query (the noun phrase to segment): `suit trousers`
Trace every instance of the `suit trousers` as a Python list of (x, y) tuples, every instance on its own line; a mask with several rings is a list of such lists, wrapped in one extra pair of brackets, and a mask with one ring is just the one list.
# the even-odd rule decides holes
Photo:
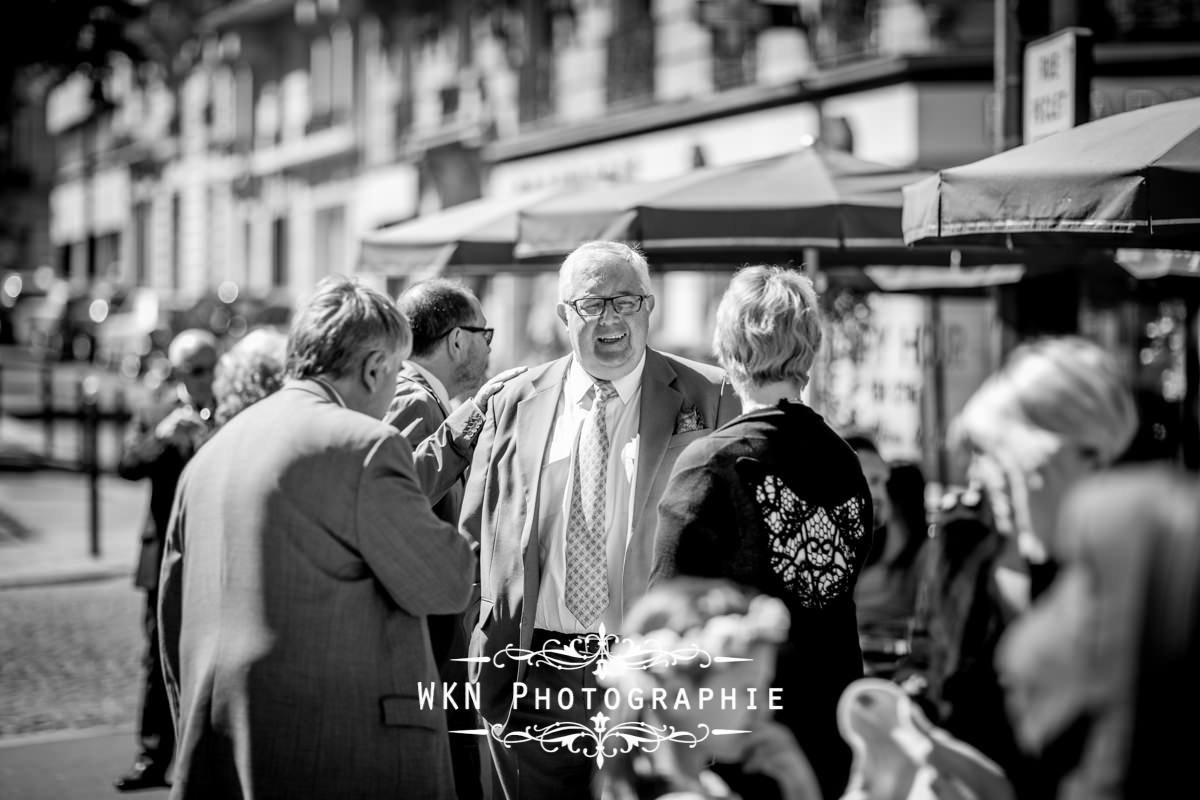
[[(468, 655), (468, 622), (473, 628), (474, 618), (468, 613), (451, 615), (429, 615), (428, 623), (435, 660), (439, 667), (439, 676), (442, 681), (466, 686), (469, 681), (467, 664), (453, 659)], [(481, 760), (480, 745), (477, 737), (461, 734), (450, 734), (450, 749), (457, 800), (481, 800), (483, 793), (481, 779)], [(447, 729), (451, 731), (476, 729), (480, 725), (476, 708), (464, 708), (446, 710)], [(478, 607), (478, 587), (475, 588), (473, 606)]]
[[(571, 753), (564, 748), (547, 753), (537, 741), (517, 743), (508, 747), (491, 736), (487, 738), (494, 768), (493, 800), (560, 800), (564, 798), (586, 798), (592, 796), (592, 783), (595, 772), (595, 759), (579, 753)], [(587, 699), (581, 690), (598, 687), (593, 668), (562, 670), (549, 666), (531, 666), (523, 679), (528, 691), (511, 714), (505, 732), (569, 721), (593, 728), (589, 718), (604, 708), (594, 698), (592, 710), (587, 709)], [(550, 693), (550, 708), (537, 708), (534, 700), (537, 690)], [(569, 690), (574, 699), (569, 710), (559, 706), (560, 690)], [(602, 695), (602, 690), (592, 694), (596, 699)], [(534, 648), (539, 644), (535, 636)], [(564, 640), (572, 637), (562, 634)]]
[(165, 770), (172, 760), (175, 743), (175, 732), (167, 694), (161, 658), (157, 617), (157, 590), (151, 589), (146, 592), (147, 600), (144, 618), (144, 627), (147, 643), (147, 650), (144, 662), (145, 671), (139, 730), (140, 760), (152, 763), (159, 769)]

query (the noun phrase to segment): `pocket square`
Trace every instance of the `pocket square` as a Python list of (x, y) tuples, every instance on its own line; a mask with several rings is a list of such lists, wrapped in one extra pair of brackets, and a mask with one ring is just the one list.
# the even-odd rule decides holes
[(693, 406), (685, 409), (680, 412), (675, 421), (673, 435), (688, 433), (693, 431), (706, 429), (707, 427), (699, 411)]

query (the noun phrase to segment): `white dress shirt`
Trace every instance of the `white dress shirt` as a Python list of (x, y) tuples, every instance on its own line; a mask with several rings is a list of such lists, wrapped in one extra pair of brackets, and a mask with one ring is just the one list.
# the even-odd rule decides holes
[(572, 500), (571, 466), (581, 427), (591, 409), (594, 381), (574, 359), (563, 385), (551, 434), (551, 440), (542, 464), (538, 519), (541, 577), (534, 627), (568, 633), (596, 631), (602, 621), (609, 632), (617, 632), (624, 613), (622, 605), (622, 584), (625, 554), (630, 528), (631, 493), (636, 470), (642, 377), (645, 361), (645, 354), (629, 374), (612, 382), (618, 396), (609, 401), (605, 412), (610, 444), (605, 497), (605, 512), (610, 602), (604, 612), (589, 626), (582, 625), (565, 606), (566, 556), (566, 528)]

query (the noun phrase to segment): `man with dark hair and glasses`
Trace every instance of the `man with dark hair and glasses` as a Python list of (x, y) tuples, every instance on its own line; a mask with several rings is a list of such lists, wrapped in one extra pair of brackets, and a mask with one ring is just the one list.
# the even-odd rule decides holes
[[(495, 398), (479, 440), (463, 504), (461, 527), (480, 543), (481, 597), (479, 622), (471, 644), (471, 677), (479, 682), (481, 712), (491, 731), (512, 732), (563, 721), (595, 729), (585, 696), (598, 685), (592, 668), (556, 669), (537, 659), (494, 658), (509, 646), (535, 651), (565, 647), (594, 655), (604, 644), (599, 631), (619, 635), (623, 613), (646, 591), (652, 558), (657, 506), (675, 460), (684, 446), (740, 414), (740, 406), (721, 370), (647, 348), (650, 316), (655, 307), (646, 260), (639, 252), (619, 242), (589, 242), (572, 251), (560, 269), (557, 314), (568, 334), (571, 354), (531, 369), (505, 387)], [(596, 759), (561, 749), (547, 754), (537, 741), (507, 745), (493, 736), (488, 739), (497, 780), (496, 798), (588, 797)], [(539, 709), (533, 699), (547, 692), (561, 701), (565, 690), (575, 702)], [(524, 682), (525, 700), (514, 702), (513, 688)]]
[[(386, 420), (401, 431), (414, 449), (431, 436), (439, 445), (441, 473), (452, 472), (461, 477), (442, 493), (430, 486), (425, 489), (436, 516), (457, 526), (467, 472), (489, 398), (513, 375), (525, 369), (510, 370), (485, 384), (494, 329), (489, 327), (479, 300), (467, 288), (446, 279), (431, 279), (412, 284), (397, 298), (396, 305), (407, 318), (413, 331), (412, 354), (402, 365)], [(428, 620), (432, 650), (442, 681), (466, 683), (466, 664), (452, 659), (466, 656), (470, 629), (475, 625), (478, 593), (464, 614), (431, 615)], [(458, 800), (473, 800), (482, 797), (478, 743), (472, 736), (451, 736), (450, 745)], [(463, 708), (446, 711), (449, 730), (477, 728), (474, 710)]]
[(146, 592), (147, 600), (144, 622), (147, 646), (139, 732), (139, 752), (132, 767), (115, 784), (119, 792), (166, 785), (166, 775), (173, 756), (175, 737), (161, 666), (156, 612), (159, 576), (164, 539), (176, 486), (185, 465), (213, 429), (215, 402), (212, 388), (217, 357), (217, 341), (209, 331), (190, 328), (178, 334), (169, 345), (168, 356), (174, 379), (136, 414), (118, 466), (120, 477), (135, 481), (149, 478), (151, 486), (148, 514), (142, 528), (140, 553), (134, 584)]

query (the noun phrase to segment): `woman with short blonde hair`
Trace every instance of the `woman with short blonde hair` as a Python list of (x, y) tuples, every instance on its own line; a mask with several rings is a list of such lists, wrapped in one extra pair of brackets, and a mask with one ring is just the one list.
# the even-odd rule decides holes
[(713, 346), (719, 361), (740, 393), (752, 388), (779, 382), (794, 382), (801, 390), (806, 386), (822, 340), (821, 321), (816, 292), (810, 279), (797, 272), (773, 266), (756, 266), (743, 269), (732, 281), (718, 308)]
[(857, 455), (801, 397), (820, 347), (821, 329), (816, 292), (807, 276), (775, 266), (751, 266), (736, 273), (719, 306), (713, 347), (742, 402), (744, 414), (690, 444), (679, 456), (660, 504), (652, 584), (678, 574), (728, 579), (783, 600), (793, 621), (788, 639), (781, 647), (778, 676), (786, 697), (795, 698), (778, 713), (778, 721), (791, 730), (815, 770), (825, 796), (838, 796), (846, 783), (851, 753), (837, 734), (836, 701), (847, 685), (864, 674), (852, 591), (870, 545), (872, 514), (870, 492)]

